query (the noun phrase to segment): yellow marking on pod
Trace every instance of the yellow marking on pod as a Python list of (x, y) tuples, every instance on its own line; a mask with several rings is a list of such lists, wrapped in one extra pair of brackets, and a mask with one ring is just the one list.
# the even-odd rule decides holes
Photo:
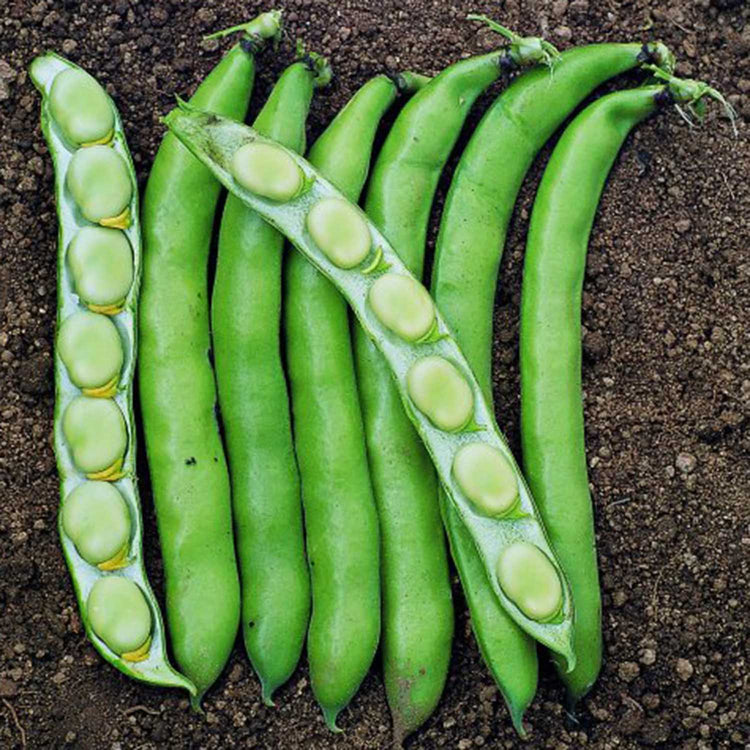
[(98, 305), (90, 303), (86, 303), (87, 308), (93, 312), (106, 315), (113, 316), (119, 314), (124, 308), (126, 299), (124, 299), (119, 302), (107, 305)]
[(377, 270), (382, 260), (383, 256), (383, 250), (381, 246), (377, 246), (372, 262), (365, 267), (361, 272), (363, 274), (368, 274), (372, 273)]
[(83, 388), (82, 393), (87, 396), (91, 397), (106, 398), (110, 398), (114, 396), (117, 391), (117, 387), (119, 380), (119, 375), (115, 375), (111, 380), (101, 386), (94, 388)]
[(119, 458), (109, 467), (100, 471), (86, 474), (87, 478), (92, 480), (109, 481), (116, 481), (126, 475), (121, 471), (123, 463), (123, 458)]
[(149, 656), (152, 639), (150, 635), (141, 647), (132, 651), (121, 654), (121, 658), (130, 662), (140, 662), (146, 660)]
[(129, 205), (118, 216), (100, 219), (98, 223), (102, 226), (111, 228), (126, 229), (131, 225), (131, 215)]
[(99, 139), (91, 141), (81, 143), (80, 146), (82, 148), (99, 145), (107, 145), (113, 141), (115, 131), (112, 128), (106, 135)]
[(127, 554), (129, 550), (129, 542), (126, 542), (120, 550), (111, 558), (98, 564), (97, 567), (103, 571), (111, 571), (120, 569), (127, 566), (129, 562)]

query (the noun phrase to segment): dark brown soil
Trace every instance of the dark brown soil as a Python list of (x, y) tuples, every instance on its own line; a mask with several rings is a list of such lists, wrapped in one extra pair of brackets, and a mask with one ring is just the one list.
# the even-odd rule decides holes
[[(586, 420), (604, 594), (605, 667), (575, 726), (565, 718), (560, 687), (545, 664), (537, 699), (528, 713), (529, 748), (748, 747), (747, 627), (750, 363), (748, 359), (749, 295), (747, 149), (750, 82), (748, 7), (740, 0), (583, 0), (471, 2), (286, 1), (289, 38), (303, 37), (311, 47), (331, 56), (337, 79), (330, 91), (318, 95), (311, 114), (311, 138), (364, 80), (386, 66), (434, 73), (457, 58), (489, 48), (497, 39), (462, 18), (476, 8), (525, 33), (544, 32), (562, 47), (595, 41), (644, 39), (648, 33), (669, 43), (682, 61), (678, 72), (706, 79), (727, 93), (741, 114), (739, 141), (713, 106), (707, 126), (691, 131), (673, 111), (643, 125), (626, 143), (603, 200), (591, 243), (584, 300)], [(335, 737), (325, 730), (303, 665), (279, 695), (276, 709), (262, 706), (259, 687), (239, 643), (224, 675), (207, 697), (204, 717), (191, 712), (183, 695), (136, 684), (102, 661), (86, 641), (56, 535), (57, 479), (50, 441), (53, 400), (50, 361), (54, 326), (56, 229), (51, 166), (38, 125), (39, 102), (25, 71), (33, 56), (51, 47), (99, 75), (120, 106), (141, 181), (145, 176), (163, 130), (156, 119), (171, 107), (173, 93), (189, 94), (229, 44), (201, 41), (201, 34), (245, 20), (259, 11), (258, 3), (224, 0), (4, 1), (0, 23), (0, 490), (0, 748), (63, 748), (382, 748), (391, 744), (389, 717), (377, 668), (340, 719), (346, 733)], [(437, 713), (409, 743), (412, 748), (520, 747), (500, 698), (472, 640), (466, 608), (456, 583), (457, 632), (449, 681)], [(523, 192), (503, 266), (496, 318), (495, 388), (499, 419), (518, 449), (517, 323), (522, 253), (530, 202), (541, 171), (537, 164)], [(262, 56), (254, 110), (293, 53), (289, 39), (278, 53)], [(149, 494), (145, 492), (149, 569), (158, 590), (163, 582)]]

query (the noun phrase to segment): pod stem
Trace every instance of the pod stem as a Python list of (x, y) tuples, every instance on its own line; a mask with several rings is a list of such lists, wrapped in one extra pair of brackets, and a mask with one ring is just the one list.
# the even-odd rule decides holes
[(326, 86), (330, 83), (333, 76), (332, 69), (327, 58), (315, 52), (308, 52), (302, 39), (297, 39), (296, 44), (296, 60), (305, 64), (308, 69), (314, 74), (314, 84), (315, 88), (322, 88)]
[(737, 115), (732, 106), (719, 91), (702, 81), (691, 79), (681, 79), (663, 70), (655, 65), (649, 64), (642, 66), (653, 73), (654, 77), (666, 83), (666, 90), (683, 120), (692, 128), (695, 124), (695, 120), (702, 122), (705, 115), (705, 97), (716, 100), (722, 105), (727, 116), (731, 123), (735, 138), (738, 134), (736, 123)]
[(393, 81), (400, 95), (410, 95), (417, 92), (430, 82), (431, 78), (427, 76), (411, 71), (393, 72), (387, 71), (386, 75)]
[(644, 68), (648, 64), (654, 65), (670, 74), (674, 73), (675, 63), (675, 57), (671, 50), (661, 41), (644, 43), (638, 56), (638, 60), (642, 63)]
[(272, 10), (259, 15), (250, 21), (227, 28), (204, 36), (204, 40), (223, 38), (234, 33), (242, 32), (246, 40), (251, 44), (253, 52), (262, 47), (268, 40), (272, 40), (275, 46), (279, 42), (282, 30), (282, 12), (278, 10)]
[(529, 66), (537, 64), (544, 64), (552, 71), (561, 58), (560, 53), (556, 47), (549, 42), (539, 37), (523, 37), (485, 15), (472, 13), (467, 16), (467, 20), (479, 21), (487, 26), (493, 31), (507, 39), (510, 43), (508, 47), (507, 55), (514, 64), (519, 67)]

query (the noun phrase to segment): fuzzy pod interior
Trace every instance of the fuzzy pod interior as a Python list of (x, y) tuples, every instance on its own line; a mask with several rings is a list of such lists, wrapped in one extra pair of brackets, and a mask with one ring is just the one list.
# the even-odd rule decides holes
[[(136, 479), (135, 457), (136, 453), (132, 387), (136, 352), (136, 315), (141, 263), (141, 245), (135, 172), (117, 109), (102, 87), (73, 63), (51, 52), (34, 59), (30, 67), (31, 80), (42, 95), (41, 125), (55, 168), (55, 194), (59, 226), (57, 268), (58, 286), (57, 327), (88, 308), (80, 295), (67, 256), (70, 244), (81, 230), (94, 226), (83, 215), (68, 187), (66, 177), (75, 154), (90, 147), (109, 148), (124, 168), (131, 188), (127, 207), (128, 220), (117, 230), (120, 250), (127, 244), (132, 252), (132, 270), (123, 276), (132, 278), (123, 300), (107, 312), (122, 345), (122, 359), (116, 386), (87, 396), (111, 400), (123, 416), (127, 437), (127, 445), (117, 479), (110, 483), (124, 503), (126, 513), (119, 513), (128, 537), (123, 549), (106, 561), (97, 561), (97, 556), (79, 535), (86, 530), (76, 525), (76, 540), (90, 561), (85, 559), (65, 529), (63, 511), (59, 515), (60, 539), (87, 634), (97, 651), (124, 674), (150, 684), (183, 688), (194, 695), (195, 686), (169, 664), (162, 615), (146, 575), (142, 551), (143, 528)], [(148, 630), (148, 635), (133, 653), (123, 653), (109, 645), (94, 629), (88, 607), (92, 591), (96, 585), (116, 578), (121, 582), (106, 588), (140, 592), (138, 622), (133, 632), (137, 641)], [(91, 483), (76, 466), (63, 432), (63, 417), (67, 409), (83, 393), (74, 382), (58, 348), (55, 355), (55, 407), (54, 440), (59, 475), (62, 509), (67, 499)], [(96, 98), (92, 109), (106, 126), (110, 119), (101, 115), (104, 101), (111, 110), (112, 134), (106, 133), (105, 142), (78, 147), (71, 135), (71, 130), (81, 138), (96, 132), (79, 121), (62, 129), (54, 119), (53, 110), (60, 112), (60, 101), (54, 109), (49, 102), (54, 83), (58, 80), (57, 96), (61, 93), (59, 75), (65, 75), (65, 97), (76, 97), (76, 81), (82, 82), (86, 96)], [(106, 617), (107, 597), (96, 597), (98, 618)], [(74, 360), (76, 352), (65, 342), (65, 359)], [(69, 112), (75, 112), (75, 103), (66, 102)], [(114, 624), (128, 625), (119, 616)]]

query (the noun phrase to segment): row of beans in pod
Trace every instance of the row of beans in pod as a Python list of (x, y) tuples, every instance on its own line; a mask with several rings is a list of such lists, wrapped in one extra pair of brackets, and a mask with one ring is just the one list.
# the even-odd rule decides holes
[(138, 281), (140, 268), (140, 244), (135, 174), (116, 108), (102, 86), (90, 74), (53, 53), (36, 58), (30, 69), (32, 80), (43, 95), (42, 128), (55, 165), (57, 206), (59, 222), (58, 311), (55, 366), (56, 378), (55, 448), (61, 481), (62, 502), (59, 522), (62, 544), (88, 634), (102, 655), (125, 673), (142, 680), (194, 690), (191, 683), (169, 666), (161, 615), (144, 571), (141, 546), (142, 524), (135, 475), (134, 425), (132, 402)]
[(575, 658), (569, 645), (572, 614), (570, 595), (524, 481), (465, 360), (441, 318), (428, 292), (407, 270), (385, 238), (365, 216), (299, 156), (266, 139), (247, 126), (182, 105), (165, 119), (170, 128), (222, 181), (226, 187), (283, 232), (343, 292), (366, 331), (371, 335), (391, 365), (405, 406), (422, 435), (454, 503), (472, 532), (498, 596), (504, 601), (512, 617), (529, 633), (565, 657), (571, 667)]

